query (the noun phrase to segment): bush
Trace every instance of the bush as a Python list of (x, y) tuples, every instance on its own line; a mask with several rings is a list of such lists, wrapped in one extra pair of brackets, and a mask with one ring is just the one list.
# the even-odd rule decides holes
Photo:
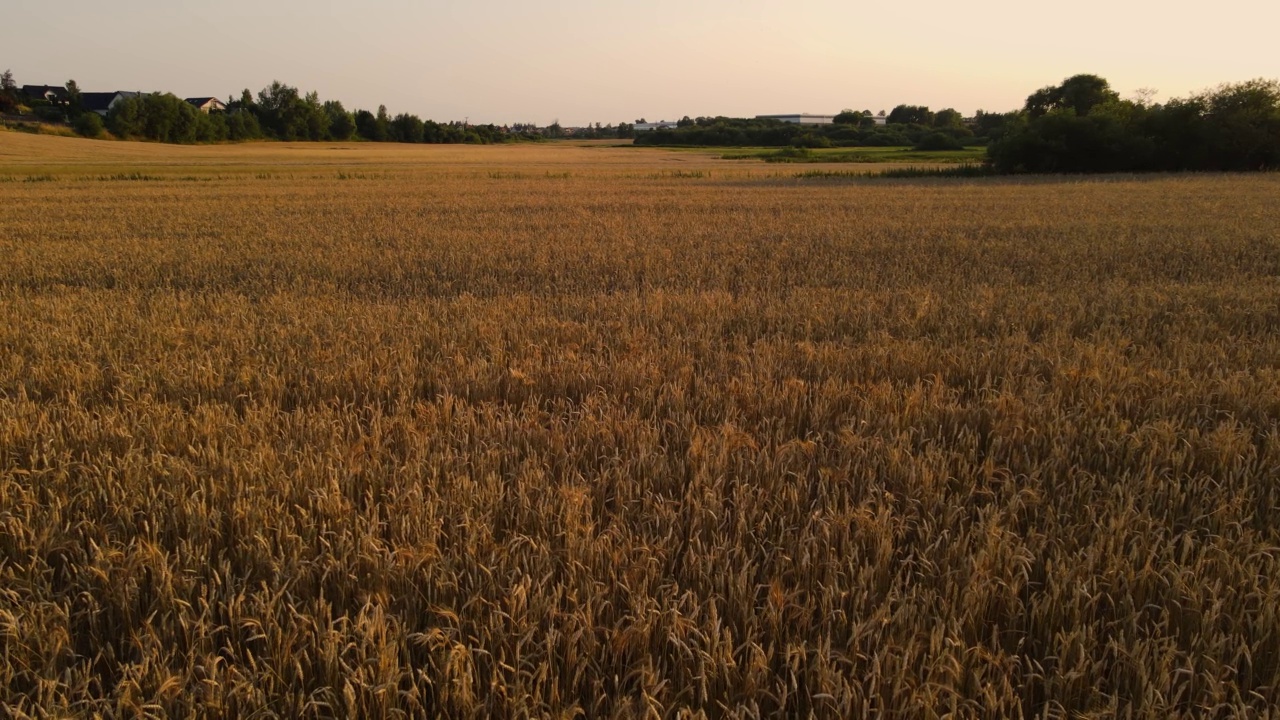
[(96, 138), (101, 136), (105, 130), (105, 126), (103, 120), (97, 113), (91, 112), (83, 112), (75, 120), (73, 124), (73, 128), (77, 134), (89, 138)]
[(827, 137), (810, 132), (791, 139), (791, 146), (799, 148), (829, 148), (833, 146), (832, 141)]
[(33, 114), (42, 121), (62, 123), (66, 121), (66, 113), (60, 108), (52, 106), (46, 104), (33, 107)]
[(916, 145), (914, 149), (924, 151), (934, 151), (957, 150), (963, 149), (963, 144), (951, 134), (940, 132), (934, 132), (924, 136)]

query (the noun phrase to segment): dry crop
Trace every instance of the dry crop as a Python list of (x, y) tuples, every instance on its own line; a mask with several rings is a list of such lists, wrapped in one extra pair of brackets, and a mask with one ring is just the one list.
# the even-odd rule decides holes
[(0, 281), (0, 710), (9, 717), (785, 716), (798, 717), (1259, 717), (1276, 713), (1280, 676), (1280, 176), (942, 180), (799, 179), (774, 167), (664, 151), (606, 147), (404, 148), (258, 146), (179, 148), (0, 134)]

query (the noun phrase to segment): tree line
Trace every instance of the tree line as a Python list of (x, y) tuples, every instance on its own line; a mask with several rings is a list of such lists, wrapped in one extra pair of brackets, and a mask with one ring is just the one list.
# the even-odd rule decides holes
[(1050, 173), (1174, 171), (1240, 171), (1280, 169), (1280, 81), (1260, 79), (1225, 85), (1162, 104), (1152, 103), (1147, 98), (1121, 99), (1104, 78), (1093, 75), (1077, 75), (1033, 93), (988, 148), (988, 161), (996, 171)]
[(106, 129), (119, 138), (137, 138), (176, 143), (235, 141), (266, 139), (286, 141), (343, 141), (360, 139), (377, 142), (428, 143), (471, 143), (482, 144), (537, 139), (528, 133), (510, 134), (495, 125), (473, 125), (462, 123), (439, 123), (406, 113), (391, 116), (383, 105), (375, 112), (364, 110), (349, 111), (337, 100), (321, 101), (316, 92), (301, 93), (297, 88), (275, 80), (255, 95), (245, 88), (239, 99), (230, 99), (224, 112), (204, 113), (172, 94), (152, 94), (123, 99), (110, 109), (106, 117)]
[(924, 106), (898, 105), (879, 123), (869, 110), (845, 110), (835, 116), (832, 125), (802, 125), (769, 118), (685, 117), (673, 128), (652, 130), (637, 134), (635, 140), (637, 145), (706, 146), (741, 146), (827, 148), (832, 147), (911, 146), (926, 149), (958, 149), (968, 145), (986, 144), (987, 136), (978, 132), (992, 125), (989, 119), (977, 128), (967, 126), (960, 112), (949, 108), (934, 113)]
[[(288, 141), (332, 141), (363, 140), (376, 142), (489, 144), (566, 137), (567, 133), (557, 122), (544, 129), (528, 123), (504, 128), (496, 125), (459, 122), (440, 123), (405, 112), (392, 116), (383, 105), (375, 111), (359, 109), (350, 112), (337, 100), (321, 101), (317, 92), (304, 93), (278, 80), (254, 94), (246, 88), (238, 99), (228, 98), (225, 111), (205, 112), (169, 93), (140, 94), (119, 99), (103, 117), (81, 106), (79, 90), (74, 80), (67, 83), (68, 99), (63, 103), (51, 103), (42, 98), (23, 98), (8, 70), (0, 78), (0, 112), (30, 111), (42, 120), (69, 123), (78, 133), (92, 138), (107, 132), (121, 139), (140, 139), (171, 143), (200, 143), (265, 139)], [(573, 137), (596, 138), (630, 138), (630, 124), (602, 126), (598, 123), (577, 132)]]
[(1280, 81), (1260, 79), (1225, 85), (1159, 105), (1144, 92), (1134, 99), (1122, 99), (1102, 77), (1082, 73), (1032, 93), (1019, 110), (1002, 113), (979, 112), (967, 120), (952, 108), (934, 112), (922, 105), (898, 105), (880, 125), (869, 111), (844, 110), (830, 125), (802, 125), (775, 120), (716, 117), (685, 118), (674, 128), (639, 133), (636, 145), (678, 145), (796, 147), (907, 146), (929, 150), (955, 149), (964, 146), (987, 145), (987, 163), (998, 173), (1123, 172), (1189, 170), (1255, 170), (1280, 168)]

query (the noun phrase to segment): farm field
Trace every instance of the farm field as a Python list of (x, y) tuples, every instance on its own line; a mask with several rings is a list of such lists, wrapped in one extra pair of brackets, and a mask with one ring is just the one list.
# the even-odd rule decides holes
[(1269, 717), (1280, 703), (1280, 175), (941, 179), (797, 178), (802, 169), (695, 153), (598, 145), (442, 146), (284, 145), (177, 147), (0, 133), (0, 635), (0, 715), (8, 717)]

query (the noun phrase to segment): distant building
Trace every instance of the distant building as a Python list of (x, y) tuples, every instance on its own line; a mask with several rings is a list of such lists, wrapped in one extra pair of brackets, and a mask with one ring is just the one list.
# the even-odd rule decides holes
[[(798, 114), (768, 115), (758, 115), (755, 119), (770, 119), (785, 122), (806, 125), (825, 125), (834, 123), (835, 115), (824, 115), (800, 113)], [(887, 118), (882, 110), (881, 114), (869, 116), (876, 126), (884, 126), (887, 122)]]
[(678, 122), (660, 121), (651, 123), (647, 122), (641, 123), (635, 123), (633, 127), (634, 132), (640, 132), (663, 129), (677, 128)]
[(143, 93), (127, 91), (117, 91), (113, 92), (81, 92), (81, 105), (83, 109), (94, 112), (105, 117), (113, 106), (122, 100), (139, 96)]
[(824, 125), (833, 123), (835, 115), (823, 115), (803, 113), (797, 114), (765, 115), (757, 115), (755, 119), (770, 119), (790, 123), (805, 125)]
[(212, 112), (225, 112), (227, 108), (225, 104), (216, 97), (199, 97), (197, 98), (186, 98), (184, 101), (194, 106), (203, 113), (208, 114)]

